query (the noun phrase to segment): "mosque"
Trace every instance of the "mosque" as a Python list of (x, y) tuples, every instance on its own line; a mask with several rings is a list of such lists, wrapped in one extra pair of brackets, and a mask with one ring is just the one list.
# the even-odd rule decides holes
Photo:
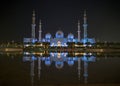
[(67, 42), (72, 42), (79, 43), (77, 42), (85, 44), (89, 42), (89, 43), (93, 44), (91, 43), (95, 43), (95, 39), (93, 38), (88, 38), (87, 33), (87, 20), (86, 11), (84, 11), (84, 15), (83, 20), (84, 24), (83, 22), (83, 38), (81, 38), (80, 21), (78, 21), (78, 29), (77, 33), (78, 37), (75, 38), (74, 34), (70, 33), (69, 33), (67, 37), (64, 37), (64, 35), (63, 31), (59, 30), (56, 32), (55, 37), (51, 37), (53, 36), (49, 33), (46, 34), (45, 37), (42, 38), (41, 34), (42, 36), (42, 27), (41, 29), (42, 26), (41, 21), (40, 19), (39, 26), (39, 32), (38, 30), (39, 35), (38, 40), (35, 36), (35, 26), (36, 28), (35, 19), (35, 11), (33, 11), (32, 18), (32, 24), (31, 25), (32, 29), (31, 34), (31, 38), (24, 38), (23, 41), (25, 44), (28, 43), (43, 42), (49, 42), (50, 44), (50, 46), (67, 46)]

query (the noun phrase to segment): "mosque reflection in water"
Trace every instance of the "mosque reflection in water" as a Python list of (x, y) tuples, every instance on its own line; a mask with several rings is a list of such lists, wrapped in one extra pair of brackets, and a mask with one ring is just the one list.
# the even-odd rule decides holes
[[(43, 62), (46, 66), (50, 66), (53, 62), (54, 64), (54, 66), (58, 69), (64, 68), (63, 67), (66, 62), (69, 66), (73, 66), (75, 62), (77, 62), (78, 78), (79, 81), (81, 78), (81, 76), (82, 76), (84, 77), (84, 83), (87, 83), (88, 73), (88, 63), (90, 62), (94, 62), (96, 61), (96, 57), (90, 53), (86, 54), (88, 53), (84, 53), (82, 56), (78, 57), (79, 56), (70, 57), (67, 52), (57, 53), (59, 52), (55, 53), (57, 52), (52, 52), (48, 55), (50, 56), (40, 56), (42, 55), (38, 56), (33, 55), (35, 54), (29, 54), (31, 53), (24, 52), (23, 61), (24, 62), (28, 62), (29, 60), (30, 64), (30, 72), (32, 85), (34, 83), (35, 69), (34, 71), (35, 67), (35, 61), (39, 62), (38, 63), (38, 77), (40, 80), (42, 66), (40, 65), (42, 65), (41, 62)], [(82, 75), (81, 74), (81, 69), (83, 70), (84, 73), (82, 73), (84, 75)], [(82, 61), (83, 63), (83, 65), (81, 63)], [(83, 69), (82, 69), (82, 65), (83, 67)]]

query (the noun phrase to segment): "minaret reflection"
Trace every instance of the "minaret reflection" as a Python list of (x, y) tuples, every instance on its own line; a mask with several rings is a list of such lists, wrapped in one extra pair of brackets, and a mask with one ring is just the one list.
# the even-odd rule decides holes
[(40, 80), (41, 70), (41, 57), (38, 57), (38, 77)]
[(80, 80), (81, 68), (81, 58), (78, 58), (78, 79)]
[(84, 53), (82, 58), (81, 58), (84, 63), (84, 75), (83, 73), (84, 79), (84, 83), (85, 83), (89, 82), (87, 81), (88, 75), (88, 63), (91, 62), (95, 62), (96, 58), (96, 57), (93, 56), (92, 53)]
[(84, 61), (83, 59), (84, 63), (84, 75), (83, 73), (84, 79), (84, 83), (87, 83), (88, 73), (88, 61), (86, 56), (83, 56)]
[(40, 79), (41, 73), (41, 68), (42, 70), (41, 65), (42, 65), (41, 62), (42, 62), (47, 66), (53, 65), (52, 62), (56, 63), (55, 64), (55, 66), (58, 70), (59, 69), (63, 68), (65, 62), (66, 63), (70, 66), (73, 66), (76, 61), (78, 63), (77, 67), (78, 71), (78, 80), (82, 80), (80, 79), (82, 75), (81, 76), (82, 64), (83, 66), (83, 71), (84, 83), (85, 83), (89, 82), (87, 81), (88, 75), (88, 63), (91, 62), (95, 62), (96, 58), (93, 54), (92, 56), (92, 53), (82, 53), (81, 55), (73, 56), (69, 56), (69, 53), (67, 52), (60, 52), (62, 53), (58, 52), (51, 52), (46, 58), (46, 56), (42, 54), (38, 54), (36, 58), (35, 56), (36, 56), (34, 52), (34, 54), (32, 53), (25, 52), (24, 55), (23, 60), (24, 62), (28, 61), (32, 62), (30, 63), (31, 69), (30, 71), (31, 75), (31, 82), (33, 86), (34, 84), (34, 79), (35, 73), (34, 75), (35, 70), (34, 72), (35, 66), (34, 67), (35, 63), (35, 60), (39, 60), (37, 61), (38, 63), (38, 68), (37, 66), (38, 74), (38, 79)]
[(31, 65), (31, 69), (30, 73), (31, 77), (31, 82), (32, 86), (34, 86), (34, 74), (35, 76), (34, 71), (34, 57), (33, 55), (30, 59)]
[[(37, 60), (37, 59), (34, 55), (27, 52), (24, 52), (23, 61), (24, 62), (30, 62), (30, 72), (31, 82), (31, 86), (34, 86), (34, 82), (35, 70), (34, 72), (35, 66), (35, 60)], [(38, 61), (39, 61), (39, 60), (38, 59)]]

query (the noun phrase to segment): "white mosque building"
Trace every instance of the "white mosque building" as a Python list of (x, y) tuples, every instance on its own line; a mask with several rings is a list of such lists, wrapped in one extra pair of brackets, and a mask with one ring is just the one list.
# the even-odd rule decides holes
[(86, 11), (84, 11), (84, 16), (83, 21), (84, 19), (83, 23), (84, 21), (83, 26), (83, 38), (81, 38), (80, 22), (79, 20), (78, 22), (78, 32), (77, 30), (78, 34), (78, 37), (75, 38), (74, 34), (70, 33), (69, 33), (67, 37), (64, 36), (64, 32), (60, 30), (57, 31), (55, 35), (55, 37), (51, 37), (53, 36), (49, 33), (46, 34), (45, 37), (40, 36), (42, 35), (42, 30), (41, 26), (42, 28), (41, 19), (39, 25), (39, 32), (38, 30), (39, 34), (38, 40), (35, 36), (35, 26), (36, 28), (35, 19), (35, 11), (33, 11), (32, 17), (33, 15), (32, 19), (32, 23), (31, 26), (32, 24), (31, 38), (24, 38), (23, 41), (24, 43), (28, 43), (43, 42), (49, 42), (50, 44), (50, 46), (67, 46), (67, 42), (83, 43), (84, 44), (88, 42), (92, 44), (93, 43), (95, 43), (95, 39), (93, 38), (88, 38), (87, 35), (87, 22)]

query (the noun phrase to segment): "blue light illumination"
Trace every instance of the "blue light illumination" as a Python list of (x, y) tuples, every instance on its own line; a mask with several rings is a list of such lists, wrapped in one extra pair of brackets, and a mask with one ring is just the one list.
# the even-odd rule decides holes
[(45, 65), (50, 66), (51, 64), (51, 62), (50, 57), (46, 57), (48, 58), (45, 58)]
[(60, 69), (61, 68), (65, 65), (64, 64), (62, 61), (56, 61), (55, 64), (56, 68)]
[(46, 39), (50, 39), (51, 38), (51, 34), (49, 33), (48, 32), (45, 36)]
[(87, 57), (85, 56), (83, 56), (82, 59), (84, 61), (88, 61)]
[(32, 62), (33, 60), (37, 60), (38, 59), (34, 56), (31, 57)]
[[(41, 22), (40, 20), (39, 28), (39, 32), (38, 30), (39, 34), (39, 38), (38, 39), (40, 40), (36, 40), (35, 35), (36, 35), (35, 30), (35, 25), (36, 27), (35, 20), (35, 16), (33, 16), (32, 25), (32, 37), (30, 38), (24, 38), (23, 41), (24, 43), (28, 43), (43, 42), (49, 42), (50, 44), (50, 46), (61, 46), (65, 47), (66, 46), (67, 47), (66, 43), (69, 42), (73, 42), (78, 43), (78, 42), (86, 44), (87, 43), (91, 43), (91, 44), (95, 43), (95, 39), (93, 38), (88, 38), (87, 27), (88, 26), (87, 21), (86, 13), (84, 13), (84, 17), (83, 20), (84, 18), (83, 23), (83, 38), (81, 38), (80, 34), (81, 36), (80, 23), (79, 21), (78, 24), (78, 36), (76, 39), (72, 33), (70, 33), (66, 36), (68, 37), (64, 37), (64, 35), (63, 31), (59, 30), (56, 32), (54, 37), (51, 37), (53, 36), (49, 33), (46, 34), (44, 38), (42, 38), (42, 33)], [(60, 41), (60, 43), (57, 42)], [(92, 46), (90, 45), (89, 45), (90, 47)]]
[(45, 60), (45, 65), (50, 66), (51, 64), (52, 63), (48, 60)]
[(79, 57), (72, 57), (74, 61), (78, 61), (78, 58), (81, 58)]
[(69, 61), (68, 59), (68, 65), (70, 66), (74, 65), (74, 61), (72, 60)]
[(46, 42), (50, 42), (51, 36), (50, 32), (49, 34), (48, 32), (45, 36), (45, 40)]
[(59, 31), (56, 32), (56, 38), (63, 38), (64, 37), (64, 33), (63, 32), (59, 30)]
[(74, 39), (74, 35), (71, 33), (69, 34), (68, 35), (68, 39)]
[(87, 46), (91, 46), (94, 42), (95, 44), (95, 39), (93, 38), (84, 38), (80, 41), (85, 44), (87, 43), (91, 43), (91, 44)]
[[(64, 33), (63, 32), (59, 30), (59, 31), (56, 32), (55, 37), (52, 38), (52, 35), (49, 33), (48, 32), (45, 36), (45, 38), (42, 38), (42, 42), (49, 42), (50, 44), (50, 46), (58, 46), (67, 47), (67, 45), (68, 47), (67, 42), (73, 42), (77, 43), (78, 42), (78, 38), (74, 38), (74, 35), (71, 33), (67, 35), (69, 36), (65, 37), (64, 38)], [(93, 38), (84, 38), (79, 41), (85, 45), (83, 46), (89, 46), (90, 47), (95, 43), (95, 39)], [(24, 38), (24, 43), (28, 43), (32, 42), (33, 44), (38, 41), (36, 40), (38, 39), (29, 38)], [(86, 44), (89, 43), (91, 44)], [(26, 46), (25, 44), (24, 46)]]
[(34, 43), (38, 40), (37, 39), (32, 38), (32, 43)]
[(25, 62), (30, 61), (30, 57), (28, 56), (24, 56), (23, 58), (23, 62)]
[(45, 39), (43, 37), (42, 42), (45, 42)]
[[(41, 57), (41, 55), (39, 60), (46, 62), (45, 63), (45, 65), (49, 66), (53, 63), (51, 62), (55, 62), (55, 66), (58, 68), (62, 68), (64, 66), (64, 62), (65, 62), (70, 66), (74, 65), (74, 63), (78, 61), (78, 58), (80, 58), (80, 60), (87, 63), (90, 62), (95, 62), (96, 61), (96, 57), (91, 54), (93, 53), (89, 54), (91, 53), (84, 53), (84, 55), (80, 57), (75, 56), (77, 57), (67, 57), (68, 53), (66, 52), (59, 53), (55, 52), (53, 53), (52, 51), (50, 54), (50, 57)], [(39, 59), (32, 54), (26, 55), (24, 53), (23, 62), (30, 61), (38, 60)]]
[(92, 56), (90, 56), (89, 61), (94, 62), (96, 61), (96, 57)]
[(46, 57), (42, 57), (41, 60), (44, 61), (45, 61)]
[(68, 33), (68, 42), (73, 42), (74, 40), (74, 36), (71, 32), (69, 35)]

